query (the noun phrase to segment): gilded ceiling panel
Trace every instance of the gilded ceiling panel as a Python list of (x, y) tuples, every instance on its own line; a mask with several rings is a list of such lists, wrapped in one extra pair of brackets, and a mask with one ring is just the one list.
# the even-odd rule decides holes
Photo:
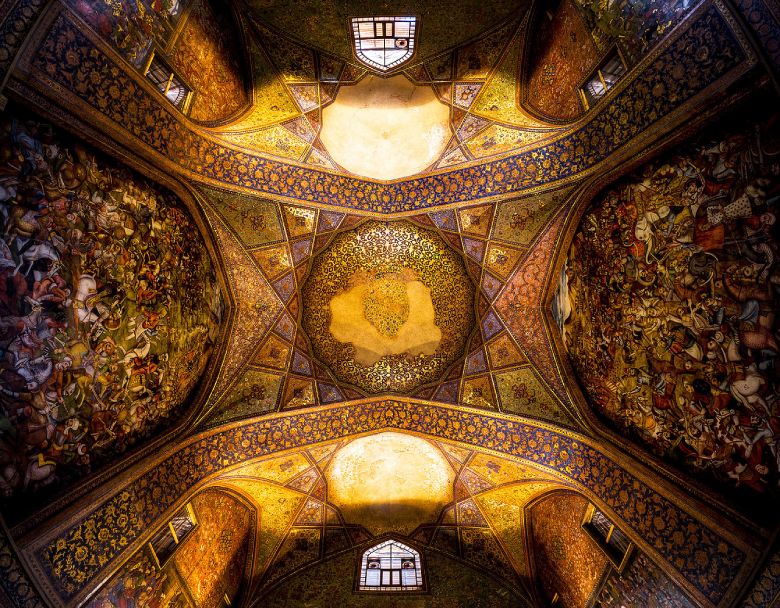
[(173, 49), (170, 54), (172, 66), (196, 92), (188, 113), (194, 120), (208, 122), (223, 120), (248, 107), (250, 100), (248, 93), (249, 88), (244, 77), (246, 70), (243, 52), (240, 46), (241, 38), (239, 27), (232, 17), (230, 7), (224, 3), (217, 3), (212, 0), (195, 0), (185, 16), (186, 22), (173, 43)]
[(302, 290), (303, 304), (302, 326), (312, 341), (315, 355), (330, 367), (338, 378), (372, 393), (383, 392), (408, 392), (420, 385), (436, 380), (461, 353), (474, 324), (473, 310), (474, 288), (459, 255), (433, 233), (409, 222), (382, 223), (369, 221), (356, 229), (342, 234), (318, 257)]

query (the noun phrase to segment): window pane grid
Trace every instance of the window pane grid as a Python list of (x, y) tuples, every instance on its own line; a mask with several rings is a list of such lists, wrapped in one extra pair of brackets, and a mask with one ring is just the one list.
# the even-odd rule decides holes
[(145, 75), (165, 97), (175, 106), (182, 110), (190, 92), (188, 88), (184, 85), (176, 74), (154, 54)]
[(582, 87), (581, 92), (587, 107), (591, 107), (613, 87), (626, 71), (626, 67), (615, 49), (601, 64)]
[(370, 17), (352, 19), (354, 46), (357, 57), (366, 64), (381, 71), (386, 71), (408, 60), (413, 55), (416, 18), (412, 17)]
[(419, 554), (413, 549), (397, 541), (389, 540), (366, 551), (363, 555), (361, 565), (360, 590), (377, 591), (413, 591), (422, 589), (422, 579), (421, 564)]

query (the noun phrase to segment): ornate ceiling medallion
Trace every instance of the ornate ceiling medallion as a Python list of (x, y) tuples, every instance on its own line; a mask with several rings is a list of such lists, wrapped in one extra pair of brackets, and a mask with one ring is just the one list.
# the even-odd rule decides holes
[(353, 34), (354, 48), (356, 57), (367, 66), (379, 72), (387, 72), (407, 62), (414, 53), (416, 34), (416, 17), (404, 16), (395, 17), (363, 17), (351, 19)]
[(315, 355), (331, 369), (339, 379), (374, 394), (382, 392), (409, 392), (421, 385), (438, 380), (463, 352), (467, 338), (475, 324), (473, 306), (475, 290), (459, 255), (434, 233), (407, 222), (369, 222), (339, 236), (315, 261), (303, 290), (303, 327), (311, 341)]

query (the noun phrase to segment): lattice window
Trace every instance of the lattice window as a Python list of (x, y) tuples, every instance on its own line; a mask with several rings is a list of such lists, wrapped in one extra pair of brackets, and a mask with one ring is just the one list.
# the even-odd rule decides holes
[(416, 17), (365, 17), (352, 19), (353, 36), (355, 52), (358, 59), (370, 67), (382, 72), (386, 72), (408, 61), (414, 53), (416, 26)]
[(613, 51), (609, 53), (592, 75), (588, 78), (580, 89), (581, 99), (586, 109), (590, 108), (612, 88), (613, 88), (622, 75), (626, 73), (626, 67), (622, 58), (615, 48)]
[(423, 589), (422, 566), (419, 553), (410, 547), (395, 540), (387, 540), (365, 551), (362, 557), (359, 590), (366, 591), (417, 591)]

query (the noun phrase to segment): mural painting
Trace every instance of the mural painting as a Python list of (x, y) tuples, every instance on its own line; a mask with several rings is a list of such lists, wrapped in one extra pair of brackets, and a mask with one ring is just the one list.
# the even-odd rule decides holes
[(351, 231), (340, 234), (327, 249), (317, 257), (302, 290), (303, 309), (302, 326), (312, 341), (314, 353), (329, 366), (340, 380), (353, 384), (371, 393), (386, 391), (410, 391), (422, 384), (437, 380), (463, 351), (467, 339), (475, 324), (474, 309), (474, 288), (461, 257), (436, 234), (408, 222), (382, 222), (370, 221)]
[(689, 0), (643, 0), (628, 2), (604, 2), (600, 0), (576, 0), (598, 46), (604, 50), (617, 41), (624, 56), (632, 65), (642, 59), (662, 37), (676, 25), (696, 3)]
[(12, 110), (0, 123), (0, 219), (4, 229), (0, 241), (0, 495), (7, 497), (55, 487), (82, 476), (173, 422), (206, 366), (221, 318), (222, 300), (213, 267), (193, 221), (174, 196), (154, 186), (124, 168), (111, 163), (47, 125)]
[(541, 15), (538, 35), (534, 36), (527, 73), (527, 87), (526, 98), (529, 105), (546, 115), (559, 119), (574, 119), (584, 111), (577, 88), (595, 66), (599, 53), (588, 28), (579, 13), (573, 0), (563, 0), (554, 14), (546, 12)]
[(598, 196), (583, 218), (570, 250), (566, 281), (571, 312), (565, 326), (567, 347), (575, 370), (596, 412), (655, 452), (724, 487), (736, 488), (750, 495), (777, 494), (780, 420), (778, 316), (779, 250), (777, 213), (780, 196), (780, 136), (776, 115), (763, 122), (739, 125), (735, 130), (708, 137), (646, 166)]
[(162, 43), (171, 33), (185, 2), (181, 0), (67, 0), (73, 9), (99, 34), (115, 48), (128, 61), (138, 68), (142, 66), (156, 39)]
[(599, 591), (596, 605), (602, 608), (621, 608), (626, 605), (634, 605), (649, 608), (691, 608), (695, 606), (671, 580), (645, 555), (640, 553), (632, 561), (626, 570), (619, 574), (612, 568)]
[[(589, 501), (580, 495), (570, 492), (554, 492), (530, 508), (531, 536), (537, 578), (545, 601), (550, 602), (557, 593), (560, 608), (574, 608), (586, 605), (589, 596), (596, 586), (607, 564), (607, 558), (598, 546), (581, 528), (581, 522)], [(576, 568), (570, 567), (576, 563)]]
[(85, 605), (89, 608), (148, 608), (195, 608), (185, 590), (181, 579), (173, 568), (159, 569), (155, 563), (147, 547), (136, 553), (105, 586)]
[(190, 109), (190, 118), (201, 121), (214, 121), (226, 118), (247, 105), (249, 101), (242, 73), (241, 54), (238, 45), (239, 33), (226, 5), (208, 0), (199, 0), (193, 7), (171, 54), (172, 65), (194, 89), (196, 93)]

